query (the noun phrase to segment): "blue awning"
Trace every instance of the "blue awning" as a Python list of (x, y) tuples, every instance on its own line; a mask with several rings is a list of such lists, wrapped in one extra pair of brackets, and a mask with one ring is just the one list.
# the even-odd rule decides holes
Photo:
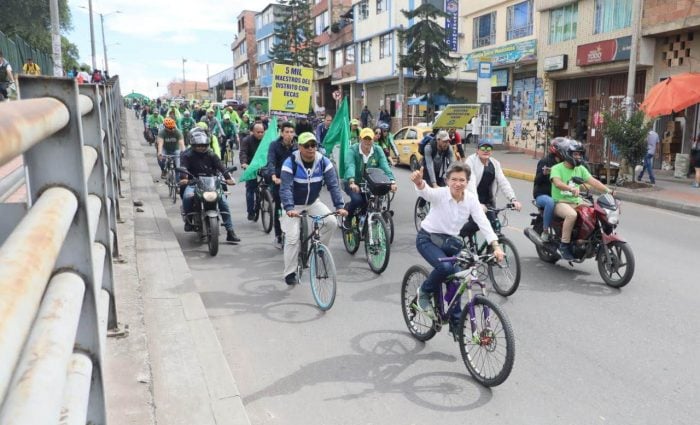
[[(433, 102), (435, 106), (439, 106), (451, 104), (455, 104), (466, 103), (466, 101), (462, 101), (457, 99), (450, 98), (449, 96), (441, 94), (433, 95)], [(408, 100), (407, 105), (411, 106), (418, 105), (427, 106), (427, 95), (423, 95)]]

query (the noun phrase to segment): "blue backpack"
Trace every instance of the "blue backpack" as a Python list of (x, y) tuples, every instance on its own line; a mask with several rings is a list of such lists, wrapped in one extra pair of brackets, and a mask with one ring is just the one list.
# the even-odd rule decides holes
[(419, 152), (421, 156), (425, 156), (425, 147), (429, 142), (431, 145), (432, 151), (435, 152), (436, 146), (436, 140), (433, 133), (430, 133), (423, 137), (423, 138), (419, 143), (418, 148), (418, 152)]

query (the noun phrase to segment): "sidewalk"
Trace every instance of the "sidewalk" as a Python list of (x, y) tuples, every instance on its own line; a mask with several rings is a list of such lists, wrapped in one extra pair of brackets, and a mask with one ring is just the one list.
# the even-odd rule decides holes
[[(159, 196), (147, 163), (153, 148), (141, 144), (140, 125), (127, 113), (126, 137), (128, 145), (127, 166), (123, 174), (121, 209), (123, 222), (119, 228), (120, 253), (125, 263), (115, 263), (116, 300), (119, 323), (128, 326), (129, 334), (126, 338), (109, 338), (105, 362), (105, 376), (109, 423), (119, 425), (250, 425), (242, 400), (216, 334), (197, 289), (198, 283), (187, 264)], [(143, 204), (135, 208), (135, 201)]]
[[(670, 172), (655, 170), (656, 178), (656, 184), (653, 188), (643, 189), (629, 189), (612, 186), (615, 190), (616, 196), (621, 200), (692, 215), (700, 216), (700, 189), (691, 187), (692, 179), (675, 179)], [(532, 155), (508, 150), (495, 150), (492, 156), (501, 163), (505, 176), (529, 181), (533, 181), (538, 159), (533, 159)]]

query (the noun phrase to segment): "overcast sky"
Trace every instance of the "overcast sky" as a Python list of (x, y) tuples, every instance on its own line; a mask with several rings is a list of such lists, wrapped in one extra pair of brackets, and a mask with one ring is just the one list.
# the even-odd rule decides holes
[[(122, 93), (125, 95), (133, 91), (152, 97), (164, 94), (170, 81), (183, 79), (183, 58), (187, 59), (185, 67), (185, 79), (190, 80), (206, 81), (208, 63), (210, 76), (232, 66), (232, 55), (230, 45), (237, 30), (236, 18), (245, 6), (259, 11), (270, 2), (266, 0), (207, 0), (185, 1), (161, 0), (93, 0), (95, 47), (97, 69), (104, 69), (104, 59), (99, 12), (104, 14), (104, 29), (107, 46), (109, 71), (111, 75), (119, 74)], [(67, 36), (79, 49), (81, 63), (92, 65), (88, 7), (88, 0), (69, 0), (74, 30)]]

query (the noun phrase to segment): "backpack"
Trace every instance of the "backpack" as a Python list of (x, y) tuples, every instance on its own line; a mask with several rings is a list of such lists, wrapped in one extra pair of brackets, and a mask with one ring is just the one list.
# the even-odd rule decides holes
[(419, 152), (421, 156), (425, 156), (425, 147), (429, 142), (431, 145), (432, 152), (435, 152), (436, 146), (436, 140), (433, 134), (431, 133), (423, 137), (423, 138), (419, 143), (418, 148), (418, 152)]
[(7, 76), (7, 67), (9, 63), (6, 61), (3, 62), (5, 63), (1, 63), (0, 66), (0, 82), (4, 82), (8, 81)]

